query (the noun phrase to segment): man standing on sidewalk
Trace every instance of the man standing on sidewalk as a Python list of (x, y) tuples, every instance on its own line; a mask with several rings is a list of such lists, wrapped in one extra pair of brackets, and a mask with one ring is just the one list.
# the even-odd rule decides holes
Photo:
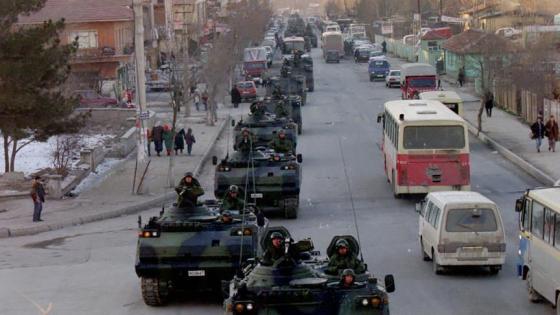
[(543, 137), (544, 139), (546, 127), (543, 123), (543, 119), (542, 116), (539, 116), (536, 122), (531, 126), (532, 136), (531, 138), (536, 140), (537, 153), (538, 152), (540, 152), (540, 149), (542, 142)]
[(494, 97), (492, 93), (493, 92), (488, 91), (486, 96), (485, 105), (485, 106), (487, 117), (491, 117), (492, 115), (492, 110), (494, 106)]
[(458, 82), (461, 88), (462, 86), (463, 88), (463, 84), (465, 79), (465, 72), (464, 67), (462, 67), (459, 69), (458, 78)]
[(42, 210), (42, 206), (45, 201), (44, 196), (45, 198), (45, 193), (43, 185), (40, 176), (36, 176), (32, 182), (31, 197), (34, 203), (33, 222), (44, 221), (40, 218)]

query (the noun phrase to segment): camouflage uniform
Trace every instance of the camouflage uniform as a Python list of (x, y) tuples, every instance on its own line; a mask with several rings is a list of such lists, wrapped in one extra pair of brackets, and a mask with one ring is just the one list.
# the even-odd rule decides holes
[[(253, 137), (248, 130), (243, 130), (242, 135), (238, 142), (237, 142), (235, 146), (236, 150), (237, 150), (244, 154), (248, 154), (250, 153), (253, 142)], [(247, 136), (243, 135), (245, 132), (249, 133)]]
[(294, 146), (292, 141), (284, 137), (283, 139), (278, 136), (275, 136), (268, 144), (268, 146), (273, 149), (278, 153), (289, 153), (294, 151)]
[(222, 204), (221, 209), (224, 210), (243, 210), (245, 207), (245, 201), (239, 197), (237, 196), (233, 197), (231, 194), (235, 192), (235, 193), (239, 193), (239, 188), (235, 185), (231, 185), (227, 192), (225, 196), (222, 200)]
[(273, 265), (275, 261), (276, 261), (285, 255), (284, 238), (280, 233), (276, 232), (275, 232), (271, 234), (271, 239), (279, 238), (283, 240), (279, 248), (273, 246), (272, 242), (270, 243), (269, 244), (263, 255), (262, 264), (268, 266)]
[[(326, 272), (330, 274), (337, 274), (339, 270), (352, 269), (356, 273), (361, 273), (365, 272), (365, 265), (356, 256), (350, 249), (347, 242), (341, 238), (336, 244), (337, 252), (332, 255), (329, 259), (329, 263)], [(341, 247), (345, 247), (348, 249), (347, 254), (343, 256), (338, 253), (338, 249)]]
[(285, 102), (283, 101), (278, 101), (277, 104), (275, 108), (275, 112), (276, 116), (280, 118), (283, 117), (288, 117), (290, 114)]
[(259, 102), (255, 102), (250, 106), (250, 110), (253, 116), (257, 118), (260, 118), (265, 115), (265, 107)]
[[(197, 179), (192, 176), (192, 173), (188, 172), (181, 180), (178, 186), (175, 187), (175, 191), (177, 192), (178, 196), (177, 201), (178, 207), (193, 207), (197, 205), (197, 198), (203, 195), (204, 191)], [(187, 177), (191, 177), (192, 181), (189, 183), (185, 182)]]

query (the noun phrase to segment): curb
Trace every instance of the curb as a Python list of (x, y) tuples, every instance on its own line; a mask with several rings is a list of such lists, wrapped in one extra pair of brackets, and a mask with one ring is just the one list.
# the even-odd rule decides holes
[[(88, 215), (60, 222), (28, 227), (12, 229), (6, 228), (0, 228), (0, 239), (13, 237), (33, 235), (56, 230), (71, 226), (74, 226), (99, 221), (136, 213), (158, 206), (174, 198), (176, 194), (172, 191), (160, 195), (146, 201), (105, 212)], [(217, 141), (222, 134), (231, 117), (229, 114), (220, 125), (218, 131), (215, 136), (211, 139), (210, 144), (204, 153), (198, 164), (193, 172), (194, 176), (198, 176), (214, 148)]]
[(471, 133), (484, 143), (490, 147), (495, 149), (503, 156), (512, 163), (528, 174), (536, 179), (543, 184), (548, 186), (552, 186), (555, 184), (555, 180), (544, 172), (533, 165), (508, 149), (503, 146), (482, 132), (477, 135), (477, 128), (469, 121), (466, 120), (469, 131)]

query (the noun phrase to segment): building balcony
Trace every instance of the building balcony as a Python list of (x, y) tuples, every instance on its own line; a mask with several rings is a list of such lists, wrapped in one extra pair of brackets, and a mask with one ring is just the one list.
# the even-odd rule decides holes
[(100, 48), (92, 48), (78, 49), (75, 55), (71, 58), (70, 63), (78, 64), (79, 63), (91, 63), (114, 62), (128, 62), (132, 55), (134, 51), (133, 46), (128, 46), (124, 48), (116, 50), (116, 49), (112, 47), (105, 46)]

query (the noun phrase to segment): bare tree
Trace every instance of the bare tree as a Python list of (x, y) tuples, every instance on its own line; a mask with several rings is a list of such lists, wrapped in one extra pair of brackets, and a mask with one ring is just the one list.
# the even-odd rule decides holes
[(52, 163), (54, 169), (57, 174), (64, 176), (68, 174), (68, 167), (74, 155), (80, 148), (80, 137), (73, 135), (67, 136), (63, 135), (56, 137), (56, 141), (54, 145), (51, 153)]

